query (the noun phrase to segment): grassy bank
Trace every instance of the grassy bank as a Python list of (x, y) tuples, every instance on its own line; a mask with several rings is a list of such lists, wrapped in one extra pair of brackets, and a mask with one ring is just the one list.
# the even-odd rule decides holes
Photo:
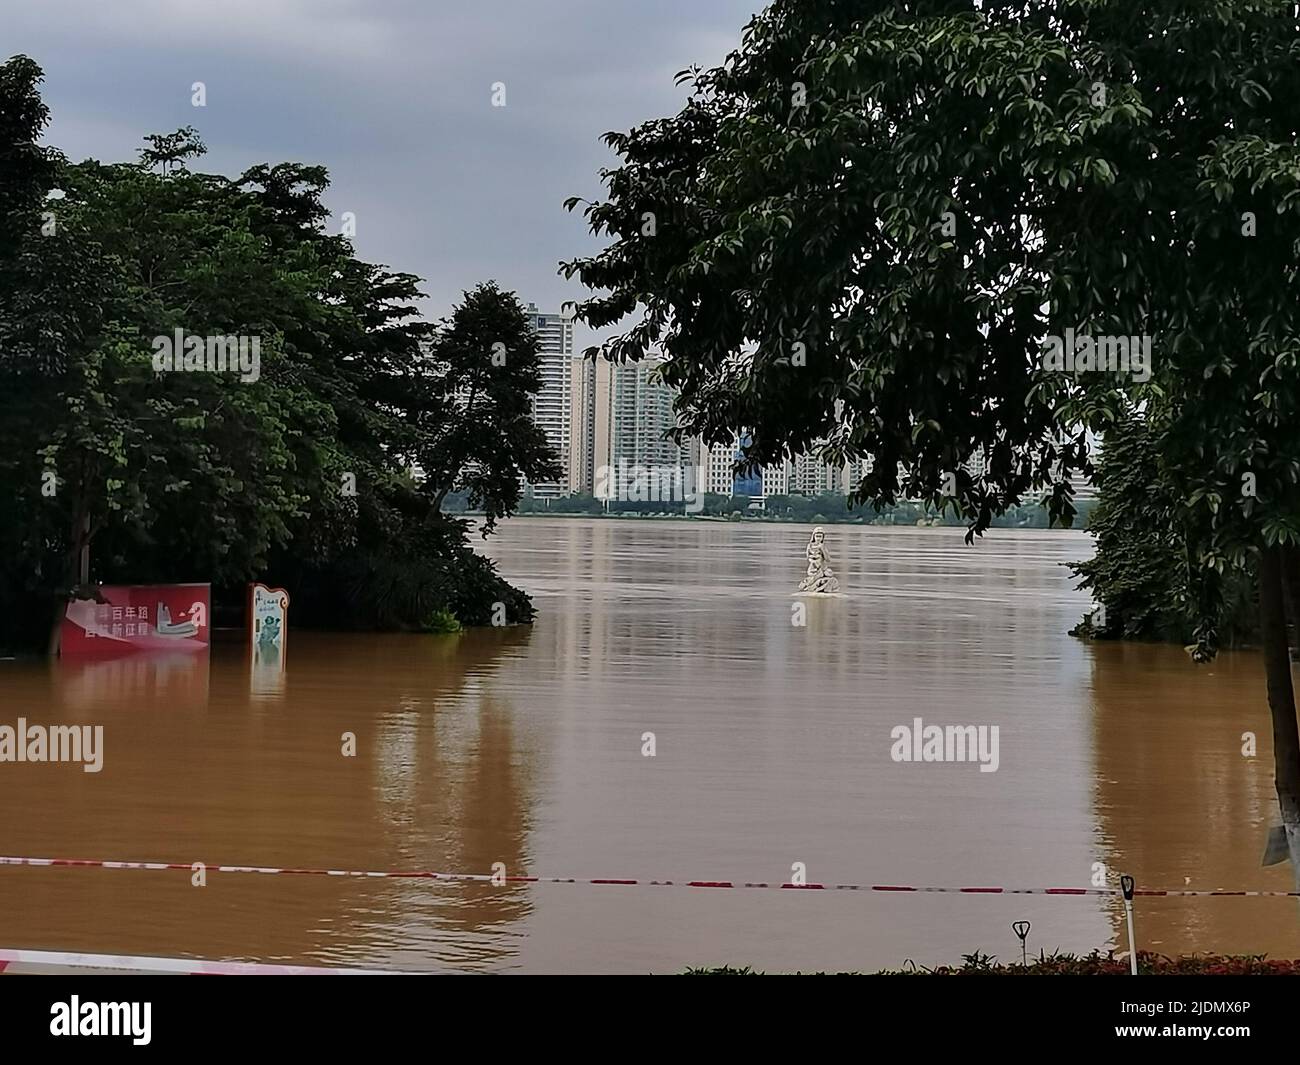
[[(1116, 958), (1112, 952), (1104, 955), (1096, 951), (1084, 956), (1062, 953), (1040, 956), (1027, 965), (998, 963), (996, 958), (978, 953), (963, 956), (962, 965), (931, 968), (909, 966), (893, 970), (879, 970), (872, 973), (857, 972), (792, 974), (801, 975), (1130, 975), (1129, 958)], [(1139, 975), (1300, 975), (1300, 960), (1270, 960), (1263, 956), (1193, 955), (1173, 958), (1146, 952), (1138, 952)], [(768, 975), (747, 967), (689, 968), (684, 975)]]

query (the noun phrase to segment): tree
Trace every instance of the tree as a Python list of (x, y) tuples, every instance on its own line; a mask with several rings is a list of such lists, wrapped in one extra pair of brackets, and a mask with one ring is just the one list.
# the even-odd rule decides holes
[[(637, 358), (655, 344), (668, 356), (665, 378), (682, 390), (684, 431), (716, 440), (741, 428), (753, 430), (747, 457), (763, 463), (826, 439), (830, 459), (875, 457), (874, 470), (858, 485), (858, 499), (888, 503), (905, 493), (964, 514), (974, 535), (1025, 494), (1046, 493), (1054, 519), (1071, 519), (1069, 475), (1091, 472), (1087, 431), (1103, 432), (1131, 408), (1149, 418), (1177, 530), (1202, 575), (1244, 571), (1257, 559), (1278, 797), (1294, 872), (1300, 887), (1300, 741), (1286, 645), (1286, 611), (1300, 618), (1300, 445), (1296, 358), (1300, 343), (1294, 285), (1300, 238), (1300, 38), (1294, 5), (1257, 1), (1058, 0), (1030, 6), (1012, 0), (776, 1), (746, 27), (741, 46), (718, 70), (683, 72), (693, 90), (680, 114), (605, 137), (622, 161), (606, 172), (607, 198), (584, 209), (594, 232), (613, 238), (602, 253), (561, 266), (597, 292), (577, 313), (597, 329), (639, 313), (631, 328), (602, 346), (609, 358)], [(1050, 337), (1061, 355), (1070, 331), (1117, 347), (1119, 337), (1151, 340), (1154, 365), (1121, 373), (1064, 368), (1043, 353)], [(1213, 655), (1212, 626), (1200, 625), (1197, 658)], [(965, 460), (981, 452), (988, 465), (978, 480), (964, 473)], [(947, 472), (955, 471), (955, 494), (942, 491)]]
[[(1155, 640), (1232, 645), (1259, 639), (1258, 614), (1254, 600), (1255, 573), (1219, 573), (1201, 567), (1189, 551), (1189, 543), (1176, 518), (1178, 502), (1163, 482), (1157, 443), (1147, 419), (1135, 413), (1117, 422), (1108, 432), (1095, 483), (1100, 497), (1090, 525), (1096, 537), (1096, 554), (1089, 560), (1069, 565), (1083, 588), (1091, 589), (1095, 602), (1104, 604), (1104, 612), (1090, 612), (1075, 633), (1104, 639)], [(1207, 627), (1203, 633), (1194, 631), (1199, 622)]]
[(487, 282), (468, 292), (433, 337), (427, 354), (434, 367), (436, 401), (425, 414), (435, 423), (414, 455), (437, 514), (449, 492), (455, 489), (467, 490), (470, 507), (484, 512), (483, 536), (490, 533), (499, 519), (518, 509), (521, 478), (537, 484), (560, 481), (564, 473), (544, 434), (531, 419), (531, 395), (541, 390), (539, 340), (515, 294), (502, 292), (495, 282)]
[[(133, 580), (205, 577), (218, 584), (239, 583), (264, 570), (273, 547), (287, 543), (313, 500), (327, 499), (309, 455), (327, 438), (334, 411), (302, 385), (285, 350), (286, 332), (320, 316), (316, 295), (326, 280), (275, 254), (252, 231), (257, 198), (224, 178), (193, 174), (176, 165), (164, 176), (151, 173), (148, 164), (84, 164), (60, 167), (59, 233), (31, 279), (67, 325), (40, 353), (40, 373), (17, 368), (6, 392), (14, 407), (3, 420), (20, 473), (20, 520), (24, 560), (54, 544), (66, 544), (60, 567), (35, 566), (52, 577), (46, 593), (59, 603), (71, 593), (86, 595), (88, 578), (128, 572)], [(185, 337), (255, 337), (260, 361), (250, 380), (230, 373), (159, 371), (154, 359), (159, 338)]]
[[(47, 116), (37, 92), (40, 70), (22, 57), (0, 66), (0, 491), (0, 599), (11, 605), (0, 618), (0, 639), (16, 645), (44, 627), (57, 633), (60, 610), (71, 595), (92, 595), (95, 582), (206, 580), (237, 603), (245, 581), (259, 577), (292, 589), (296, 619), (343, 627), (420, 628), (448, 609), (466, 624), (486, 624), (503, 602), (507, 620), (528, 620), (532, 605), (468, 548), (464, 523), (446, 520), (409, 472), (409, 455), (427, 453), (456, 411), (438, 407), (441, 383), (424, 351), (434, 329), (417, 315), (418, 278), (358, 260), (347, 238), (326, 232), (325, 168), (294, 163), (257, 166), (235, 179), (190, 171), (203, 149), (195, 130), (152, 136), (138, 163), (71, 163), (36, 144)], [(199, 365), (228, 339), (239, 340), (248, 366)], [(166, 362), (177, 337), (201, 345), (193, 364)]]
[(83, 425), (103, 412), (103, 395), (94, 387), (95, 367), (77, 361), (110, 345), (99, 303), (119, 295), (114, 277), (98, 246), (88, 238), (83, 221), (55, 187), (66, 165), (60, 154), (37, 143), (50, 116), (37, 90), (44, 75), (29, 58), (20, 55), (0, 65), (0, 295), (0, 486), (9, 507), (8, 520), (0, 522), (0, 576), (8, 606), (0, 620), (0, 632), (28, 625), (47, 630), (54, 606), (51, 586), (73, 587), (92, 534), (90, 513), (75, 486), (83, 471), (71, 468), (65, 481), (49, 448), (51, 422), (69, 406), (59, 382), (76, 373), (92, 384), (74, 416)]
[(163, 176), (187, 169), (187, 160), (196, 158), (206, 153), (206, 149), (194, 127), (185, 127), (169, 134), (149, 134), (144, 138), (149, 147), (140, 151), (141, 165), (149, 170), (156, 166)]

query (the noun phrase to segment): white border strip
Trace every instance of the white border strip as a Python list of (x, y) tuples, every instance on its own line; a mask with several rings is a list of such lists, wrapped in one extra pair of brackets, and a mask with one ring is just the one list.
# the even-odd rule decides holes
[(370, 970), (192, 959), (76, 953), (0, 948), (0, 973), (11, 975), (72, 971), (79, 972), (99, 970), (112, 972), (159, 973), (182, 975), (393, 975), (377, 970)]

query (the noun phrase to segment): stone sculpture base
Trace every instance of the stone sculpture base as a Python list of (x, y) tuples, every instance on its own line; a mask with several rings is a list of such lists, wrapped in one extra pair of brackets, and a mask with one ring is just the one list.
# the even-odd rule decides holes
[(831, 575), (817, 578), (810, 578), (800, 582), (796, 591), (803, 593), (818, 594), (836, 594), (840, 591), (839, 580)]

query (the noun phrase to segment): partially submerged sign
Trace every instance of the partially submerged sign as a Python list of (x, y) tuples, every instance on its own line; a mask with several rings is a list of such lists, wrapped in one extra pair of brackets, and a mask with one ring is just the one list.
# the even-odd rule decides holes
[(209, 634), (210, 585), (206, 584), (129, 586), (99, 585), (93, 599), (76, 599), (69, 602), (61, 627), (60, 653), (66, 656), (101, 656), (164, 651), (202, 652), (208, 650)]
[(250, 585), (249, 610), (249, 641), (254, 675), (268, 670), (278, 672), (284, 669), (289, 595), (284, 589), (269, 587), (260, 583), (254, 583)]

